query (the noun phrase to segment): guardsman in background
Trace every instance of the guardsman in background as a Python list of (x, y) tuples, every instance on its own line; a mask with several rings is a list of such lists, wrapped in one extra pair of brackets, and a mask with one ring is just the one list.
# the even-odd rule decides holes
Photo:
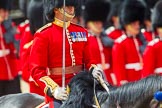
[[(106, 35), (103, 31), (103, 26), (106, 21), (106, 19), (109, 13), (110, 8), (110, 4), (109, 1), (105, 0), (89, 0), (85, 5), (84, 18), (85, 24), (89, 32), (89, 41), (90, 49), (89, 49), (92, 53), (93, 59), (95, 60), (95, 64), (103, 70), (104, 70), (104, 74), (106, 78), (109, 83), (113, 84), (111, 76), (112, 70), (112, 57), (111, 53), (113, 44), (113, 40)], [(94, 52), (96, 53), (93, 53)]]
[(146, 7), (146, 11), (144, 21), (144, 28), (141, 29), (141, 31), (146, 39), (148, 43), (149, 42), (152, 41), (155, 37), (153, 34), (152, 29), (151, 16), (153, 8), (155, 4), (158, 0), (143, 0), (146, 2), (147, 6)]
[(28, 5), (31, 0), (19, 0), (19, 7), (22, 12), (24, 15), (24, 20), (26, 21), (21, 22), (17, 27), (17, 32), (19, 33), (16, 34), (16, 38), (20, 40), (21, 40), (21, 39), (24, 34), (26, 27), (29, 27), (29, 22), (27, 13), (28, 7)]
[(106, 26), (105, 24), (106, 28), (105, 31), (108, 36), (114, 40), (121, 36), (122, 35), (122, 31), (119, 27), (119, 12), (121, 7), (121, 3), (123, 2), (120, 1), (116, 1), (111, 3), (111, 8), (109, 16), (108, 15)]
[(24, 14), (24, 18), (27, 19), (27, 9), (28, 5), (31, 0), (19, 0), (18, 4), (19, 2), (19, 8), (22, 12)]
[(13, 28), (12, 21), (6, 22), (7, 19), (8, 21), (9, 11), (11, 8), (11, 1), (9, 0), (0, 0), (0, 96), (8, 94), (16, 93), (20, 93), (20, 84), (17, 67), (16, 64), (16, 57), (17, 51), (14, 45), (14, 33), (15, 33)]
[(143, 57), (144, 65), (142, 73), (142, 76), (145, 77), (149, 76), (151, 74), (158, 74), (162, 75), (162, 55), (161, 57), (162, 53), (162, 1), (160, 0), (155, 6), (153, 10), (152, 19), (152, 25), (154, 33), (157, 38), (148, 43), (148, 45), (144, 53)]
[(44, 97), (44, 94), (39, 86), (34, 82), (30, 76), (29, 65), (29, 60), (30, 52), (33, 41), (34, 36), (33, 36), (36, 31), (43, 26), (43, 0), (31, 0), (29, 3), (28, 8), (28, 12), (27, 12), (29, 20), (30, 25), (28, 26), (30, 27), (26, 27), (24, 34), (24, 35), (21, 39), (21, 45), (20, 43), (21, 48), (20, 57), (22, 62), (21, 66), (22, 64), (22, 76), (23, 80), (26, 80), (24, 81), (29, 82), (30, 86), (30, 92), (32, 93), (36, 93), (40, 95), (43, 95)]
[(72, 20), (71, 22), (76, 24), (81, 25), (82, 15), (81, 17), (82, 11), (82, 7), (81, 9), (82, 5), (82, 0), (78, 0), (78, 6), (75, 10), (75, 16)]
[(128, 82), (135, 81), (139, 80), (141, 77), (142, 61), (142, 57), (140, 51), (140, 46), (142, 43), (138, 37), (138, 36), (140, 32), (140, 24), (142, 24), (144, 19), (145, 9), (145, 4), (142, 2), (138, 0), (125, 0), (122, 6), (122, 9), (120, 13), (120, 23), (123, 29), (123, 33), (120, 37), (115, 40), (115, 44), (114, 44), (112, 53), (113, 59), (113, 72), (114, 72), (117, 79), (118, 86), (124, 84)]
[(16, 36), (15, 36), (17, 40), (21, 40), (21, 39), (23, 36), (26, 28), (29, 27), (29, 20), (27, 18), (24, 22), (20, 23), (17, 27), (17, 32)]
[[(65, 62), (65, 73), (66, 71), (65, 80), (65, 84), (66, 86), (72, 77), (83, 69), (84, 65), (86, 69), (90, 69), (92, 62), (93, 64), (93, 59), (91, 58), (91, 54), (89, 50), (89, 46), (88, 33), (84, 28), (75, 24), (71, 23), (71, 20), (74, 18), (75, 8), (77, 5), (78, 1), (76, 0), (66, 0), (66, 5), (67, 6), (63, 7), (63, 0), (45, 0), (44, 2), (45, 8), (44, 10), (46, 14), (46, 18), (52, 22), (50, 23), (49, 23), (41, 28), (35, 33), (32, 47), (31, 48), (30, 59), (30, 63), (31, 75), (33, 79), (39, 86), (46, 95), (47, 102), (52, 104), (53, 106), (53, 99), (55, 108), (59, 108), (62, 103), (61, 101), (67, 99), (68, 95), (67, 91), (65, 89), (62, 84), (62, 67)], [(91, 67), (92, 73), (92, 75), (96, 78), (97, 78), (101, 75), (100, 71), (102, 71), (96, 66), (92, 68)], [(65, 43), (65, 47), (63, 47), (63, 27), (65, 27)], [(65, 56), (65, 61), (63, 61), (64, 56), (63, 58), (62, 54), (63, 55)], [(65, 22), (63, 19), (65, 14)], [(64, 48), (67, 51), (63, 51)]]

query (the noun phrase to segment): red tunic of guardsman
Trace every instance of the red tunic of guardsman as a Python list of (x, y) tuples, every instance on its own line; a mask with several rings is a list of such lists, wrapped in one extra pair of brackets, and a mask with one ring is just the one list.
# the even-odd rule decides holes
[(143, 78), (144, 77), (146, 77), (152, 74), (158, 74), (162, 75), (162, 64), (161, 62), (162, 58), (161, 53), (162, 55), (162, 43), (161, 39), (155, 39), (151, 41), (148, 45), (144, 53), (143, 58), (144, 65), (142, 73)]
[(111, 6), (110, 13), (107, 19), (107, 22), (109, 26), (107, 27), (105, 31), (108, 36), (114, 40), (121, 36), (122, 34), (122, 30), (119, 29), (119, 14), (121, 7), (120, 9), (122, 1), (117, 1), (119, 2), (112, 2)]
[(115, 43), (113, 47), (113, 53), (112, 51), (113, 59), (113, 71), (114, 71), (117, 78), (118, 84), (119, 85), (123, 83), (121, 82), (129, 82), (139, 80), (141, 77), (141, 68), (142, 70), (141, 63), (141, 58), (142, 58), (140, 54), (138, 49), (140, 44), (140, 43), (137, 38), (129, 37), (127, 35), (123, 34), (122, 36), (115, 40)]
[(33, 37), (30, 31), (30, 28), (28, 27), (25, 29), (24, 36), (22, 36), (20, 47), (21, 49), (20, 48), (21, 53), (20, 51), (20, 56), (22, 64), (21, 63), (22, 67), (22, 78), (26, 81), (28, 82), (29, 80), (30, 75), (29, 68), (29, 58), (31, 46), (33, 41), (32, 42), (33, 38)]
[(144, 21), (144, 25), (143, 23), (144, 28), (141, 29), (141, 34), (142, 32), (144, 36), (147, 41), (148, 42), (153, 41), (151, 40), (155, 39), (155, 36), (152, 30), (152, 23), (151, 19), (152, 21), (151, 14), (152, 16), (152, 11), (155, 5), (158, 0), (150, 1), (152, 2), (145, 0), (146, 5), (146, 9)]
[(108, 82), (111, 84), (113, 84), (112, 77), (111, 78), (112, 68), (112, 60), (111, 62), (112, 58), (110, 57), (112, 57), (111, 53), (112, 49), (111, 47), (106, 46), (105, 47), (101, 41), (100, 37), (95, 36), (91, 35), (90, 34), (89, 39), (91, 44), (90, 45), (90, 50), (94, 49), (93, 50), (93, 52), (95, 52), (93, 55), (94, 60), (96, 65), (105, 71), (104, 72), (104, 73)]
[(29, 59), (32, 43), (33, 45), (33, 38), (34, 36), (32, 35), (29, 27), (27, 27), (24, 33), (24, 35), (21, 39), (21, 45), (20, 43), (21, 47), (21, 50), (20, 54), (22, 66), (22, 76), (23, 80), (24, 80), (29, 83), (30, 88), (30, 92), (32, 93), (36, 93), (40, 95), (44, 96), (44, 92), (42, 92), (42, 91), (39, 87), (33, 80), (31, 77), (30, 72), (29, 66), (30, 62)]
[(22, 77), (25, 81), (29, 83), (30, 87), (30, 92), (32, 93), (36, 93), (40, 95), (44, 96), (44, 93), (40, 88), (33, 80), (31, 77), (30, 72), (29, 65), (30, 63), (29, 58), (32, 44), (33, 44), (34, 33), (41, 27), (43, 26), (43, 17), (39, 17), (43, 15), (43, 1), (42, 1), (33, 0), (29, 2), (28, 7), (28, 16), (30, 25), (27, 27), (26, 28), (24, 34), (21, 39), (20, 50), (22, 52), (20, 52), (22, 64)]
[(19, 32), (15, 35), (16, 39), (19, 39), (20, 40), (23, 36), (26, 28), (29, 27), (29, 20), (25, 20), (24, 22), (20, 23), (17, 27), (17, 32)]
[[(90, 50), (92, 54), (92, 58), (94, 59), (96, 65), (105, 71), (104, 72), (105, 77), (110, 84), (113, 84), (111, 76), (112, 70), (112, 64), (111, 59), (112, 61), (111, 51), (113, 44), (113, 40), (107, 36), (108, 35), (104, 32), (103, 31), (103, 26), (99, 26), (102, 25), (106, 22), (107, 17), (109, 13), (110, 5), (110, 3), (105, 0), (100, 1), (96, 0), (91, 0), (93, 1), (87, 1), (86, 5), (85, 6), (85, 12), (84, 21), (86, 22), (86, 26), (89, 32), (89, 42)], [(107, 9), (106, 11), (104, 10)], [(99, 5), (96, 5), (97, 4)], [(99, 16), (101, 17), (98, 17)]]
[(3, 25), (0, 25), (0, 67), (1, 65), (0, 70), (1, 74), (0, 76), (0, 80), (13, 80), (18, 74), (18, 72), (16, 66), (16, 59), (15, 52), (16, 50), (13, 44), (14, 43), (11, 43), (7, 44), (4, 38), (4, 35), (3, 35), (6, 31)]
[(162, 21), (160, 20), (162, 17), (162, 11), (161, 7), (162, 5), (162, 1), (158, 1), (160, 2), (157, 2), (153, 10), (152, 19), (152, 21), (153, 33), (156, 34), (156, 38), (150, 42), (149, 42), (147, 47), (144, 53), (143, 57), (144, 65), (142, 73), (143, 78), (144, 77), (146, 77), (152, 74), (157, 74), (162, 75), (162, 64), (161, 59), (162, 61), (162, 55), (161, 57), (162, 53)]
[(141, 31), (146, 39), (148, 43), (149, 42), (151, 41), (156, 37), (153, 36), (153, 32), (151, 31), (147, 31), (146, 29), (142, 29)]
[[(141, 22), (142, 24), (145, 11), (145, 7), (143, 3), (139, 1), (129, 0), (128, 0), (123, 3), (123, 7), (120, 14), (119, 18), (120, 20), (121, 26), (123, 29), (123, 33), (120, 37), (115, 40), (115, 44), (114, 44), (112, 53), (113, 59), (113, 72), (114, 72), (117, 79), (118, 86), (119, 85), (121, 85), (127, 82), (130, 82), (139, 80), (141, 78), (142, 62), (142, 57), (140, 51), (140, 46), (142, 43), (138, 37), (138, 36), (140, 32), (140, 24)], [(139, 15), (138, 13), (139, 9), (141, 13)]]
[(111, 38), (114, 40), (121, 36), (122, 34), (122, 30), (118, 29), (117, 29), (114, 27), (109, 27), (109, 28), (105, 30), (106, 34)]

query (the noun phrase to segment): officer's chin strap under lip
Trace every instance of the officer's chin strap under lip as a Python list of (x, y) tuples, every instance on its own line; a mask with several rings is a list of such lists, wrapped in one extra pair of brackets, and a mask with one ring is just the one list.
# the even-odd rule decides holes
[[(69, 18), (74, 18), (75, 16), (75, 14), (73, 15), (68, 14), (65, 10), (65, 16)], [(64, 9), (63, 8), (59, 8), (60, 13), (64, 14)]]

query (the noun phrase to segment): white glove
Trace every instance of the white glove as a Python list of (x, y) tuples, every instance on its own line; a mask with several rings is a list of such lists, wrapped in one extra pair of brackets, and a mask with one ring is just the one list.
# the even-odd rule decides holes
[(97, 79), (98, 80), (103, 77), (102, 74), (103, 70), (101, 68), (97, 67), (95, 67), (92, 72), (93, 77)]
[(57, 87), (54, 92), (53, 94), (54, 98), (56, 98), (58, 100), (66, 100), (68, 98), (68, 94), (65, 88), (59, 87)]

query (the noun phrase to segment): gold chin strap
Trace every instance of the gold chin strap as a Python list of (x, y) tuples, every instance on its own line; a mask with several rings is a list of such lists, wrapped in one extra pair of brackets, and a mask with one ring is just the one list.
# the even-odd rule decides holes
[[(72, 19), (75, 17), (75, 14), (73, 15), (68, 14), (65, 10), (65, 16)], [(60, 13), (64, 14), (64, 12), (63, 8), (59, 8)]]
[(66, 90), (69, 95), (70, 92), (70, 88), (67, 84), (67, 86)]
[[(53, 24), (58, 25), (56, 26), (63, 27), (64, 26), (64, 22), (63, 21), (56, 18), (55, 17)], [(66, 28), (70, 26), (70, 21), (66, 22), (65, 21)]]
[(101, 108), (99, 104), (98, 100), (95, 93), (94, 99), (96, 104), (96, 108)]
[(101, 33), (102, 31), (96, 28), (93, 22), (89, 21), (91, 22), (88, 23), (92, 30), (97, 33)]

